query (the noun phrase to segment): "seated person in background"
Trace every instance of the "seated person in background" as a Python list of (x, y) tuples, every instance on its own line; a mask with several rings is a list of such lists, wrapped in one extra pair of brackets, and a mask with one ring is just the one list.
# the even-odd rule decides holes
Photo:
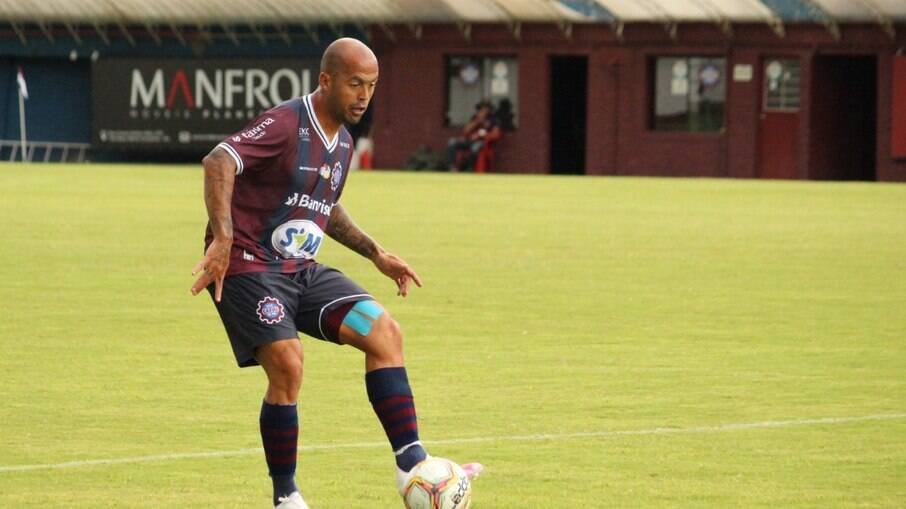
[(498, 123), (501, 129), (505, 132), (510, 132), (515, 129), (514, 120), (514, 115), (512, 109), (512, 103), (508, 98), (504, 98), (499, 101), (495, 113)]
[(503, 136), (490, 102), (482, 101), (476, 105), (476, 113), (463, 129), (460, 137), (450, 139), (447, 148), (447, 163), (451, 172), (473, 168), (477, 155), (488, 142), (492, 142)]

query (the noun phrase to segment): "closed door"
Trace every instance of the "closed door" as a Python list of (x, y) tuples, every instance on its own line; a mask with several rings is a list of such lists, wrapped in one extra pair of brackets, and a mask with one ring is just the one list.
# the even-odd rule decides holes
[(798, 131), (800, 123), (800, 63), (798, 59), (780, 58), (769, 58), (764, 60), (763, 71), (763, 83), (759, 132), (760, 148), (760, 169), (759, 176), (763, 178), (791, 179), (796, 177)]

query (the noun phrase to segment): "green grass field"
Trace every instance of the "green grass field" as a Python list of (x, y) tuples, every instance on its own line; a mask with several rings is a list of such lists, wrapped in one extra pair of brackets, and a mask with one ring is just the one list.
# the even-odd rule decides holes
[[(476, 509), (761, 507), (765, 508), (905, 507), (906, 491), (906, 185), (421, 174), (382, 172), (353, 174), (343, 203), (363, 228), (416, 267), (426, 284), (405, 300), (366, 261), (330, 242), (322, 249), (320, 261), (340, 268), (374, 293), (403, 325), (423, 437), (434, 455), (485, 462), (488, 470), (475, 486)], [(205, 217), (199, 167), (72, 165), (0, 165), (0, 391), (0, 508), (268, 508), (270, 492), (256, 426), (265, 377), (256, 369), (236, 369), (222, 326), (207, 295), (190, 297), (190, 270), (200, 258)], [(362, 356), (353, 350), (303, 339), (307, 359), (301, 399), (300, 482), (311, 509), (400, 508), (388, 445), (364, 395)]]

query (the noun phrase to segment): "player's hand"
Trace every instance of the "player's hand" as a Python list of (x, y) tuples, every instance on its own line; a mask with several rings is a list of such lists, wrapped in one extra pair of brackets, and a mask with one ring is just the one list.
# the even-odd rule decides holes
[(211, 284), (211, 282), (215, 282), (215, 301), (219, 303), (222, 295), (223, 283), (227, 269), (229, 265), (229, 259), (232, 242), (231, 240), (224, 240), (215, 238), (206, 250), (204, 258), (196, 265), (192, 272), (192, 275), (201, 274), (189, 291), (194, 295), (196, 295)]
[(388, 253), (380, 253), (373, 261), (376, 267), (385, 275), (393, 280), (398, 285), (398, 296), (407, 297), (411, 281), (419, 287), (423, 286), (421, 280), (412, 267), (398, 256)]

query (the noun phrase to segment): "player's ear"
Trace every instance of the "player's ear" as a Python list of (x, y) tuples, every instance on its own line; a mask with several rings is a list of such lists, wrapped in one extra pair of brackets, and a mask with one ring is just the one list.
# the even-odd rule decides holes
[(319, 74), (319, 86), (323, 91), (328, 91), (331, 85), (332, 77), (329, 73), (322, 71)]

